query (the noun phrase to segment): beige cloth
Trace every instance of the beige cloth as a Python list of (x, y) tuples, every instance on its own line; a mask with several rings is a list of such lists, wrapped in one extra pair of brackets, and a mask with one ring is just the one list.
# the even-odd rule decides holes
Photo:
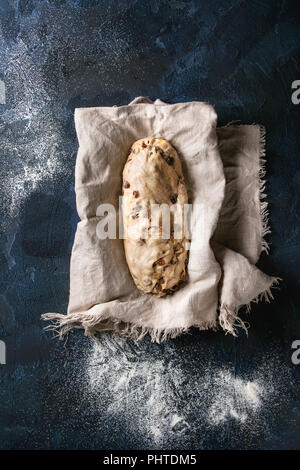
[[(70, 274), (70, 294), (68, 314), (44, 314), (43, 318), (54, 322), (47, 327), (57, 329), (61, 335), (73, 328), (83, 328), (89, 337), (105, 330), (110, 330), (139, 339), (148, 333), (157, 341), (176, 336), (193, 326), (201, 329), (216, 328), (219, 322), (225, 331), (235, 334), (235, 325), (244, 325), (238, 317), (238, 309), (263, 295), (268, 299), (271, 295), (270, 288), (278, 279), (263, 274), (255, 265), (261, 252), (267, 245), (263, 238), (268, 231), (266, 216), (267, 207), (263, 199), (264, 130), (260, 125), (242, 126), (231, 125), (216, 129), (217, 116), (212, 106), (201, 102), (181, 103), (170, 105), (156, 99), (154, 103), (144, 98), (137, 98), (127, 106), (75, 109), (75, 122), (79, 145), (75, 177), (77, 208), (81, 220), (78, 225), (72, 250)], [(96, 214), (99, 204), (110, 203), (118, 209), (118, 199), (121, 192), (121, 175), (132, 143), (146, 136), (164, 138), (174, 146), (180, 155), (192, 210), (191, 223), (191, 242), (187, 283), (173, 295), (160, 298), (145, 295), (136, 288), (126, 264), (122, 239), (98, 239), (96, 229), (99, 218)]]

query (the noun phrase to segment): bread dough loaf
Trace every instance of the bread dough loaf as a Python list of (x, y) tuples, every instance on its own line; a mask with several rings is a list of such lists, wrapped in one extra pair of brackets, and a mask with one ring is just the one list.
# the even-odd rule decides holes
[[(188, 204), (188, 199), (180, 160), (176, 151), (166, 140), (149, 137), (137, 141), (133, 144), (123, 171), (123, 180), (122, 189), (123, 199), (122, 204), (124, 232), (124, 248), (129, 269), (136, 285), (143, 292), (158, 297), (174, 292), (186, 277), (187, 255), (187, 232), (184, 222), (184, 204)], [(164, 206), (158, 206), (154, 216), (153, 204), (166, 204), (165, 209), (172, 206), (171, 217), (163, 218)], [(166, 220), (170, 220), (169, 230)]]

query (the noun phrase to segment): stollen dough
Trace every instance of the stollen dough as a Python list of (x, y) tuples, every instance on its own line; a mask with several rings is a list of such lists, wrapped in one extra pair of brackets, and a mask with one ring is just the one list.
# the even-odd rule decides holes
[[(124, 245), (127, 263), (132, 276), (137, 287), (143, 292), (157, 297), (161, 297), (171, 293), (178, 289), (186, 277), (187, 253), (188, 244), (186, 219), (188, 198), (180, 160), (176, 151), (169, 142), (163, 139), (149, 137), (138, 140), (133, 144), (123, 171), (123, 179), (122, 190), (123, 198), (122, 203), (124, 234)], [(169, 213), (168, 208), (172, 208)]]

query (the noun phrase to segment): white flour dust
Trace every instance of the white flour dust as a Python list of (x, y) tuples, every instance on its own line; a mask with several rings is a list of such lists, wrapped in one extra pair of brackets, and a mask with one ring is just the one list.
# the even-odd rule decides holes
[(189, 427), (180, 408), (180, 389), (185, 381), (181, 371), (172, 365), (166, 366), (161, 358), (147, 361), (142, 360), (132, 361), (126, 353), (113, 355), (113, 351), (96, 345), (93, 353), (88, 360), (87, 368), (90, 390), (91, 394), (102, 395), (103, 386), (107, 385), (110, 389), (105, 392), (111, 399), (107, 407), (107, 413), (115, 415), (122, 415), (127, 422), (128, 429), (134, 421), (137, 431), (146, 432), (158, 443), (163, 439), (166, 429), (176, 432), (182, 432)]
[(104, 411), (108, 419), (114, 418), (120, 421), (128, 434), (143, 435), (148, 441), (148, 445), (156, 447), (185, 442), (190, 443), (198, 429), (218, 430), (230, 423), (252, 436), (266, 433), (263, 410), (278, 406), (281, 386), (276, 390), (272, 364), (257, 368), (251, 379), (236, 376), (232, 367), (213, 367), (209, 370), (205, 361), (190, 364), (170, 347), (166, 346), (163, 353), (147, 357), (139, 355), (122, 346), (121, 342), (103, 337), (100, 345), (95, 345), (93, 350), (86, 360), (87, 386), (85, 392), (92, 407), (101, 410), (101, 416)]
[(239, 422), (244, 423), (247, 419), (249, 412), (257, 411), (261, 408), (264, 390), (262, 385), (257, 382), (248, 382), (234, 376), (228, 371), (222, 371), (217, 373), (215, 380), (215, 388), (220, 390), (222, 387), (222, 390), (218, 395), (213, 397), (212, 403), (208, 410), (209, 423), (216, 425), (225, 422), (229, 417)]
[(5, 202), (6, 212), (5, 216), (8, 220), (16, 217), (23, 202), (33, 191), (39, 188), (41, 183), (54, 177), (63, 172), (63, 161), (62, 156), (57, 147), (61, 139), (61, 132), (50, 104), (51, 100), (45, 89), (45, 85), (38, 66), (33, 61), (22, 40), (17, 40), (11, 48), (8, 55), (3, 54), (6, 49), (2, 50), (1, 61), (5, 64), (11, 80), (15, 80), (23, 91), (19, 96), (8, 93), (6, 99), (7, 109), (1, 114), (1, 127), (8, 126), (12, 128), (15, 136), (13, 139), (4, 137), (2, 144), (4, 151), (4, 168), (8, 167), (4, 176), (5, 184), (1, 189)]

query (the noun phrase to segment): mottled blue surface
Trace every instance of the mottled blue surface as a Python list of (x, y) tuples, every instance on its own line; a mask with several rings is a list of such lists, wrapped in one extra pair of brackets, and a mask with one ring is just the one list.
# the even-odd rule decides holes
[[(299, 294), (299, 191), (300, 105), (292, 105), (290, 84), (300, 78), (300, 22), (297, 1), (216, 1), (176, 0), (172, 1), (60, 0), (50, 1), (0, 0), (0, 78), (5, 85), (5, 95), (0, 93), (0, 133), (1, 137), (0, 190), (1, 229), (0, 236), (0, 337), (7, 345), (7, 365), (0, 365), (0, 448), (18, 449), (59, 448), (122, 449), (145, 448), (274, 448), (300, 448), (300, 367), (291, 363), (291, 342), (300, 338)], [(221, 124), (237, 119), (245, 123), (259, 122), (267, 127), (267, 188), (272, 232), (270, 257), (263, 255), (259, 263), (266, 272), (284, 278), (272, 304), (262, 303), (252, 308), (248, 339), (242, 332), (236, 340), (219, 332), (196, 332), (161, 345), (151, 344), (148, 338), (138, 345), (116, 341), (108, 335), (103, 337), (97, 352), (80, 331), (72, 333), (66, 346), (44, 331), (39, 315), (49, 311), (66, 312), (68, 298), (70, 253), (77, 221), (73, 183), (77, 145), (73, 121), (74, 107), (124, 105), (140, 94), (172, 103), (180, 101), (203, 100), (214, 104)]]

